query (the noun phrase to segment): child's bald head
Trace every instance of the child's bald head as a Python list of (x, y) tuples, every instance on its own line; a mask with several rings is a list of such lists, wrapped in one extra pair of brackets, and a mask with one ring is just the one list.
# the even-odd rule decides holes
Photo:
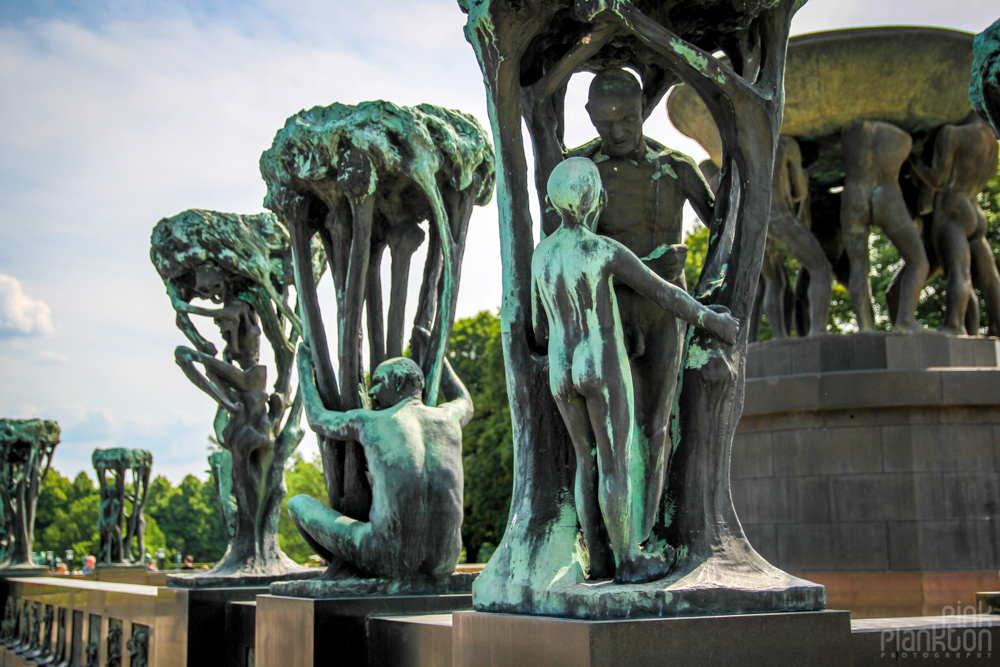
[(587, 224), (592, 227), (596, 224), (597, 215), (590, 215), (596, 212), (604, 205), (604, 191), (598, 167), (589, 158), (575, 157), (566, 159), (553, 169), (547, 183), (547, 198), (550, 204), (562, 214), (563, 218)]

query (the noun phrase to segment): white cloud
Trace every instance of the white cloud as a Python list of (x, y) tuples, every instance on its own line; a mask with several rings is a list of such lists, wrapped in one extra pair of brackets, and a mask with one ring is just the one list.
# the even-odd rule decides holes
[(39, 335), (50, 336), (56, 333), (51, 318), (51, 310), (45, 302), (31, 298), (23, 292), (20, 282), (11, 276), (0, 274), (0, 337), (11, 336), (35, 336)]
[(67, 355), (50, 349), (44, 349), (37, 352), (33, 357), (33, 361), (40, 364), (64, 364), (69, 362), (71, 358)]

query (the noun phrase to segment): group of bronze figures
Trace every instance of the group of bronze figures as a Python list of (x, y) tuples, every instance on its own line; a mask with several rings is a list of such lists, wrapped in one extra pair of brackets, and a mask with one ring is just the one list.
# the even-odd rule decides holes
[[(832, 279), (848, 287), (859, 331), (875, 330), (869, 259), (870, 227), (879, 227), (897, 250), (904, 263), (888, 289), (889, 315), (894, 330), (915, 331), (922, 328), (915, 315), (924, 285), (943, 273), (946, 279), (942, 332), (959, 335), (980, 335), (980, 306), (974, 287), (983, 298), (988, 320), (988, 336), (1000, 334), (1000, 278), (987, 236), (987, 220), (977, 198), (997, 172), (998, 146), (990, 126), (973, 111), (961, 124), (946, 124), (914, 140), (910, 133), (887, 121), (860, 119), (848, 123), (839, 133), (844, 175), (838, 198), (824, 192), (815, 203), (811, 202), (809, 177), (797, 139), (786, 135), (779, 140), (775, 163), (767, 248), (762, 271), (763, 288), (759, 297), (775, 338), (789, 336), (789, 324), (795, 321), (800, 336), (826, 333)], [(796, 290), (798, 313), (786, 312), (787, 277), (777, 246), (783, 247), (801, 266)]]
[[(85, 639), (83, 635), (83, 611), (72, 611), (72, 618), (66, 607), (29, 600), (20, 600), (10, 597), (6, 603), (0, 630), (0, 644), (7, 653), (20, 657), (26, 664), (39, 666), (70, 667), (81, 665), (96, 666), (98, 662), (100, 635), (94, 633)], [(122, 621), (109, 618), (109, 630), (106, 638), (105, 667), (120, 667), (123, 663), (123, 649), (128, 651), (130, 667), (148, 667), (150, 631), (147, 626), (133, 623), (131, 636), (122, 644)], [(100, 628), (100, 617), (91, 614), (91, 627)]]
[[(743, 402), (743, 357), (764, 309), (776, 337), (791, 330), (778, 244), (801, 263), (799, 335), (826, 333), (833, 278), (849, 287), (860, 331), (875, 329), (869, 273), (869, 227), (880, 227), (904, 259), (889, 295), (894, 328), (914, 331), (919, 293), (939, 273), (947, 275), (945, 333), (979, 333), (978, 289), (985, 301), (990, 334), (1000, 334), (1000, 283), (977, 196), (997, 170), (997, 144), (986, 121), (996, 120), (996, 35), (982, 37), (974, 89), (982, 91), (976, 114), (916, 136), (884, 120), (855, 118), (835, 134), (843, 188), (812, 187), (800, 140), (781, 133), (784, 57), (794, 0), (713, 7), (732, 21), (672, 2), (659, 9), (629, 2), (461, 2), (469, 17), (466, 33), (483, 67), (496, 150), (471, 116), (427, 105), (407, 109), (385, 102), (319, 107), (292, 116), (260, 159), (270, 213), (246, 216), (191, 210), (157, 223), (151, 253), (191, 347), (177, 347), (176, 362), (193, 383), (218, 403), (215, 434), (224, 451), (211, 462), (233, 526), (229, 553), (204, 579), (301, 577), (276, 543), (285, 462), (302, 438), (301, 413), (319, 439), (328, 497), (290, 499), (289, 510), (302, 535), (329, 563), (330, 586), (374, 577), (425, 587), (451, 577), (461, 549), (462, 491), (461, 428), (473, 416), (470, 396), (444, 356), (453, 321), (466, 235), (472, 208), (487, 202), (497, 181), (504, 274), (502, 328), (514, 427), (515, 483), (508, 533), (472, 590), (477, 609), (592, 617), (639, 613), (822, 609), (822, 588), (784, 573), (765, 562), (745, 540), (728, 491), (728, 457)], [(697, 93), (718, 130), (719, 153), (704, 166), (642, 135), (643, 121), (678, 82)], [(586, 108), (599, 138), (571, 150), (563, 142), (566, 88), (572, 74), (595, 71)], [(711, 232), (699, 284), (685, 285), (681, 211), (688, 202)], [(428, 236), (427, 260), (404, 359), (404, 317), (411, 257)], [(521, 121), (534, 148), (541, 242), (535, 246)], [(335, 329), (325, 326), (316, 289), (328, 267), (335, 287)], [(225, 344), (221, 354), (192, 322), (191, 315), (213, 319)], [(276, 381), (270, 387), (261, 357), (261, 333), (275, 359)], [(386, 247), (391, 256), (387, 322), (380, 267)], [(368, 383), (360, 345), (368, 337)]]

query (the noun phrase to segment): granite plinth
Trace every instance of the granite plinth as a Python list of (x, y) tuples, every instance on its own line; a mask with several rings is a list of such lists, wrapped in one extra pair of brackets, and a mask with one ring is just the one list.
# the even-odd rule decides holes
[(227, 630), (227, 667), (253, 667), (255, 663), (256, 601), (236, 601), (229, 603), (228, 609)]
[[(995, 571), (1000, 549), (1000, 525), (995, 510), (1000, 491), (1000, 372), (996, 339), (944, 335), (934, 332), (915, 334), (876, 332), (766, 341), (748, 347), (746, 394), (743, 416), (734, 440), (731, 465), (733, 503), (749, 541), (766, 560), (781, 568), (827, 585), (829, 600), (837, 607), (864, 616), (940, 614), (947, 605), (975, 604), (970, 595), (988, 585), (982, 578)], [(877, 589), (884, 604), (878, 604), (863, 592)]]
[(467, 594), (471, 592), (473, 583), (478, 573), (456, 573), (448, 577), (438, 578), (416, 578), (403, 580), (379, 578), (349, 578), (333, 580), (286, 581), (270, 584), (270, 594), (279, 596), (321, 599), (374, 596), (450, 595), (457, 594)]
[(250, 574), (240, 574), (218, 575), (202, 571), (197, 571), (187, 574), (171, 574), (167, 576), (167, 586), (176, 588), (199, 589), (221, 588), (264, 587), (276, 582), (313, 579), (320, 576), (323, 571), (316, 568), (302, 567), (279, 574), (260, 575)]
[(926, 667), (997, 665), (1000, 648), (1000, 617), (981, 614), (959, 614), (906, 618), (889, 618), (851, 621), (853, 667), (892, 667), (898, 665)]
[[(247, 667), (245, 647), (242, 654), (237, 648), (246, 644), (245, 609), (234, 610), (237, 603), (253, 601), (257, 596), (267, 592), (267, 587), (235, 587), (181, 590), (187, 601), (187, 667)], [(251, 646), (253, 639), (252, 634), (250, 638)]]
[(331, 664), (355, 665), (384, 664), (369, 662), (370, 622), (374, 617), (434, 614), (472, 608), (471, 594), (449, 595), (381, 596), (329, 599), (294, 598), (271, 595), (257, 596), (255, 667), (327, 667)]
[(724, 616), (600, 621), (590, 621), (472, 612), (456, 612), (453, 616), (453, 663), (455, 667), (608, 667), (614, 665), (634, 667), (689, 667), (693, 665), (739, 665), (743, 667), (786, 665), (808, 665), (812, 667), (843, 667), (851, 662), (851, 631), (849, 613), (841, 611), (756, 614)]
[(399, 667), (451, 667), (453, 651), (452, 640), (452, 613), (407, 616), (397, 616), (373, 618), (369, 621), (369, 664)]
[(850, 334), (776, 339), (750, 344), (747, 351), (746, 379), (750, 380), (755, 378), (850, 371), (877, 370), (909, 371), (933, 368), (997, 368), (1000, 363), (1000, 341), (994, 338), (949, 335), (931, 331), (917, 333), (899, 332), (862, 332)]

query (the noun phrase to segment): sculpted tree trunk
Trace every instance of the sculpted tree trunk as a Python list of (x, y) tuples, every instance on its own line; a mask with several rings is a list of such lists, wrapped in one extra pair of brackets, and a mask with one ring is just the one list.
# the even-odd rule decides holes
[[(166, 286), (177, 314), (177, 324), (195, 347), (177, 347), (174, 358), (191, 382), (219, 404), (214, 424), (217, 440), (225, 453), (211, 456), (213, 474), (231, 476), (217, 482), (230, 539), (229, 550), (211, 571), (177, 579), (179, 586), (227, 585), (227, 581), (260, 582), (312, 575), (285, 555), (278, 546), (277, 525), (285, 493), (284, 466), (304, 435), (301, 425), (302, 399), (290, 389), (294, 347), (302, 331), (290, 290), (292, 282), (290, 234), (271, 214), (243, 216), (191, 209), (157, 224), (153, 231), (151, 257)], [(202, 337), (189, 318), (191, 314), (213, 318), (226, 345), (220, 360), (215, 346)], [(275, 360), (276, 377), (272, 391), (267, 388), (268, 369), (260, 363), (261, 339), (268, 341)], [(317, 247), (310, 250), (306, 265), (321, 274), (323, 258)], [(213, 301), (219, 308), (203, 308), (190, 304), (195, 297)], [(131, 526), (138, 538), (142, 525)]]
[[(746, 540), (732, 504), (729, 481), (732, 440), (742, 412), (747, 334), (766, 238), (772, 168), (782, 115), (784, 59), (791, 16), (801, 1), (777, 0), (743, 3), (738, 11), (730, 3), (711, 0), (661, 2), (468, 0), (459, 3), (468, 14), (466, 32), (483, 70), (498, 160), (497, 176), (504, 291), (501, 323), (514, 435), (515, 483), (508, 527), (502, 542), (474, 587), (474, 603), (479, 610), (585, 617), (816, 609), (824, 607), (823, 588), (787, 575), (764, 561)], [(642, 75), (646, 116), (671, 84), (680, 80), (700, 93), (722, 133), (723, 161), (706, 262), (694, 294), (704, 303), (724, 305), (742, 322), (737, 345), (731, 346), (693, 329), (689, 330), (671, 432), (673, 450), (667, 486), (649, 544), (668, 543), (680, 555), (668, 578), (642, 586), (582, 585), (588, 566), (587, 552), (580, 541), (572, 492), (572, 448), (549, 391), (547, 360), (533, 345), (529, 299), (533, 234), (521, 123), (524, 115), (535, 140), (536, 173), (559, 162), (553, 146), (560, 147), (561, 102), (546, 108), (540, 97), (560, 94), (571, 72), (630, 66)], [(733, 67), (711, 55), (721, 49)]]
[(0, 504), (5, 515), (4, 524), (11, 532), (6, 535), (5, 565), (9, 567), (35, 567), (32, 557), (35, 514), (40, 487), (49, 469), (54, 451), (59, 442), (60, 430), (55, 421), (33, 419), (29, 420), (0, 419), (0, 472)]

